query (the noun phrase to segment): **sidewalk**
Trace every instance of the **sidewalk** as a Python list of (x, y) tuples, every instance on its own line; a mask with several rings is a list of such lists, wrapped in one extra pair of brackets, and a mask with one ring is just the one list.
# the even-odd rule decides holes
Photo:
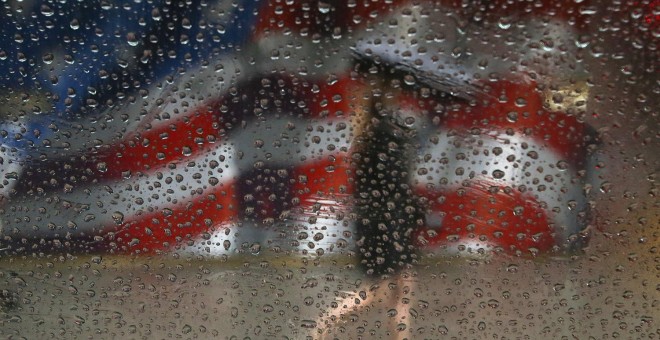
[[(35, 338), (245, 338), (258, 339), (277, 338), (304, 339), (309, 335), (313, 338), (372, 339), (393, 339), (398, 331), (388, 324), (390, 306), (376, 302), (327, 326), (316, 321), (342, 295), (359, 295), (374, 284), (356, 269), (354, 258), (342, 256), (296, 257), (266, 252), (259, 255), (244, 255), (206, 259), (187, 255), (147, 258), (134, 258), (115, 256), (51, 256), (43, 258), (5, 258), (0, 260), (0, 283), (3, 287), (3, 305), (0, 317), (0, 336)], [(605, 337), (642, 338), (657, 332), (657, 274), (653, 269), (653, 259), (645, 254), (636, 259), (635, 267), (612, 266), (607, 264), (629, 262), (625, 247), (615, 246), (606, 258), (597, 251), (566, 262), (551, 260), (537, 261), (500, 257), (489, 260), (453, 260), (442, 257), (425, 257), (407, 273), (403, 281), (409, 284), (410, 328), (413, 338), (516, 338), (526, 336), (533, 338), (601, 338)], [(378, 283), (393, 286), (394, 279)]]

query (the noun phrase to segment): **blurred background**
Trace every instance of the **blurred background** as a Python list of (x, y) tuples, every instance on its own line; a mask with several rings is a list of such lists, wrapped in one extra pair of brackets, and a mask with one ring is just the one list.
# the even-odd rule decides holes
[(588, 338), (658, 338), (658, 156), (657, 1), (369, 1), (365, 2), (219, 1), (52, 2), (48, 1), (4, 1), (0, 55), (0, 181), (0, 334), (8, 338), (287, 338), (291, 339)]

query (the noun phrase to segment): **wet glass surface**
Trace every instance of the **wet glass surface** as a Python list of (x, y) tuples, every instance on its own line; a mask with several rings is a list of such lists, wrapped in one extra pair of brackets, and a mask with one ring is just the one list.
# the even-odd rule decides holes
[(20, 1), (4, 3), (0, 58), (0, 335), (9, 338), (196, 338), (259, 339), (622, 338), (658, 338), (658, 155), (658, 1), (345, 1), (150, 1), (112, 2)]

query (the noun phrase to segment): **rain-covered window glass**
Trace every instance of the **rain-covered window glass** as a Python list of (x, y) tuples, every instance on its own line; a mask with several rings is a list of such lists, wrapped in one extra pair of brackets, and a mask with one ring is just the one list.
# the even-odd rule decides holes
[(658, 239), (658, 67), (659, 2), (655, 0), (434, 0), (406, 1), (376, 0), (184, 0), (67, 1), (1, 1), (0, 68), (0, 337), (4, 338), (437, 339), (447, 338), (636, 339), (660, 337)]

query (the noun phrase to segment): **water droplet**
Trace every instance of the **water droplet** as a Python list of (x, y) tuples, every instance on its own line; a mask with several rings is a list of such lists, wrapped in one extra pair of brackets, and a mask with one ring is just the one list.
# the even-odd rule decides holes
[(561, 160), (556, 163), (557, 168), (561, 170), (565, 170), (569, 168), (569, 164), (568, 162), (564, 160)]
[(610, 191), (612, 188), (612, 184), (609, 182), (606, 181), (602, 183), (600, 187), (601, 192), (606, 193), (610, 192)]
[(329, 13), (331, 9), (331, 5), (328, 3), (321, 1), (319, 1), (318, 5), (318, 9), (321, 13), (325, 14)]
[(478, 65), (481, 69), (485, 69), (488, 65), (489, 62), (487, 58), (484, 58), (479, 61)]
[(52, 63), (54, 59), (54, 55), (51, 53), (45, 53), (42, 57), (42, 61), (46, 64), (50, 64)]
[(301, 327), (304, 328), (313, 329), (317, 327), (317, 325), (316, 321), (310, 320), (302, 320), (301, 323)]
[(131, 46), (136, 46), (139, 44), (139, 40), (137, 36), (134, 32), (130, 32), (126, 34), (127, 43)]
[(515, 123), (518, 119), (518, 113), (514, 111), (512, 111), (507, 113), (507, 120), (512, 123)]
[(152, 19), (156, 21), (160, 21), (162, 18), (160, 12), (158, 8), (154, 8), (151, 13), (152, 17)]
[(102, 173), (103, 173), (107, 172), (108, 168), (107, 167), (107, 163), (103, 162), (99, 162), (98, 164), (97, 162), (97, 170)]
[(53, 9), (46, 5), (42, 5), (40, 9), (41, 10), (41, 14), (47, 17), (54, 15), (54, 11)]
[(516, 206), (513, 208), (513, 212), (515, 216), (520, 216), (522, 215), (524, 211), (524, 207), (522, 206)]
[(112, 213), (112, 218), (114, 222), (118, 225), (122, 224), (124, 219), (124, 214), (118, 211), (116, 211)]
[(411, 75), (405, 75), (404, 78), (404, 83), (411, 86), (415, 84), (416, 82), (415, 77)]
[(490, 299), (487, 303), (488, 306), (492, 308), (498, 308), (500, 304), (500, 302), (499, 301), (494, 299)]
[(505, 176), (505, 172), (501, 170), (497, 169), (499, 170), (494, 170), (492, 174), (493, 178), (497, 179), (501, 179)]
[(504, 17), (498, 21), (498, 27), (501, 29), (506, 30), (510, 28), (511, 26), (511, 19)]

